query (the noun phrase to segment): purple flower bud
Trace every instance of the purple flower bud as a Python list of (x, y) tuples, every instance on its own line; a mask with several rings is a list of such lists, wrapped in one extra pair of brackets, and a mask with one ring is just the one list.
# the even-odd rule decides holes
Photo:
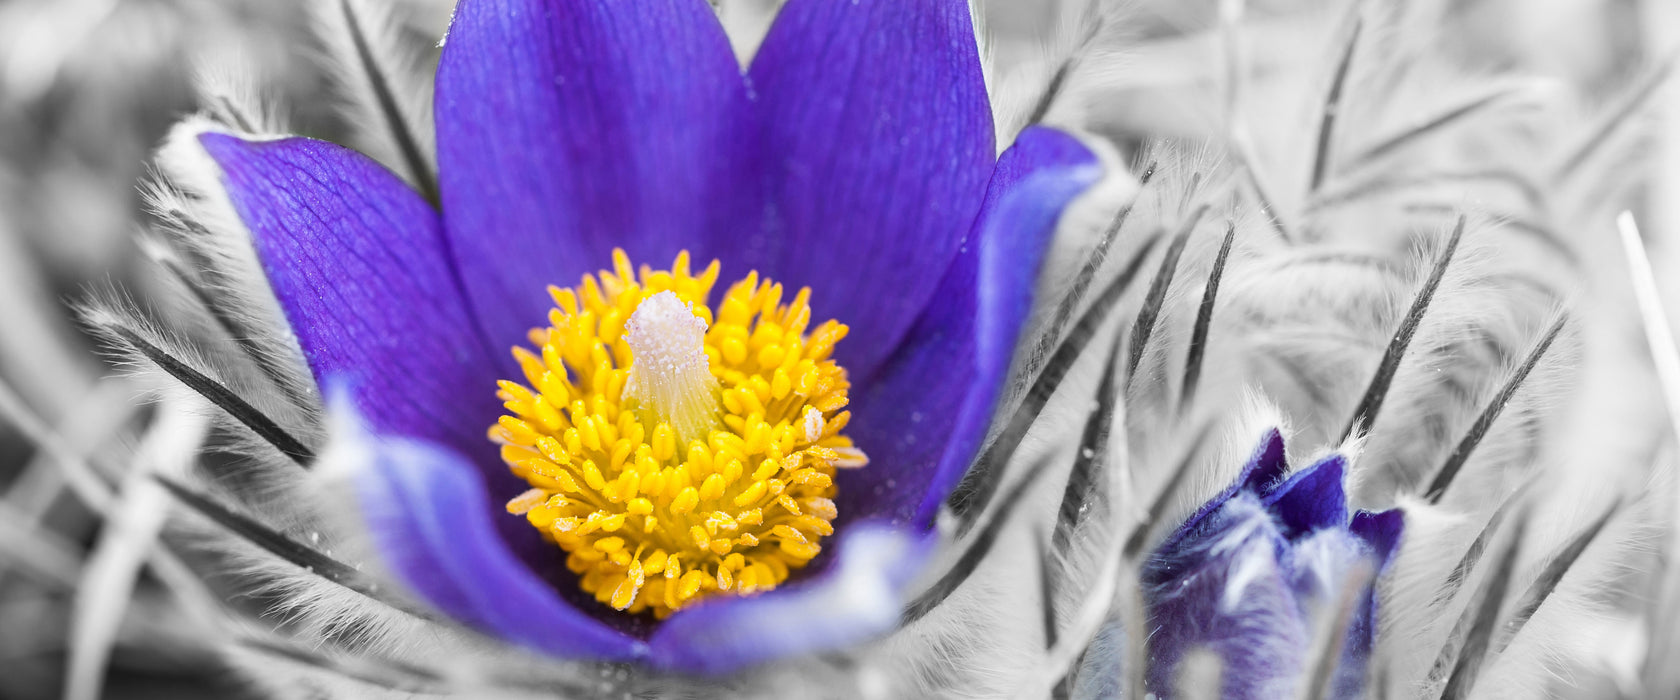
[(1151, 691), (1166, 698), (1175, 688), (1181, 660), (1192, 650), (1205, 649), (1221, 659), (1223, 696), (1233, 698), (1269, 698), (1297, 696), (1313, 661), (1321, 618), (1349, 605), (1341, 654), (1330, 680), (1331, 697), (1356, 697), (1363, 688), (1373, 642), (1376, 607), (1374, 583), (1398, 544), (1404, 524), (1400, 510), (1349, 513), (1343, 482), (1347, 458), (1337, 453), (1289, 474), (1280, 432), (1269, 432), (1233, 484), (1199, 509), (1152, 554), (1142, 573), (1149, 615), (1147, 683)]

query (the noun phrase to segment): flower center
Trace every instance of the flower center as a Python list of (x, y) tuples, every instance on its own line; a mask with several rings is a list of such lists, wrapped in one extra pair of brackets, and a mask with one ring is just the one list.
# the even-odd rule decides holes
[(625, 253), (614, 251), (614, 271), (585, 277), (577, 289), (549, 288), (556, 305), (547, 327), (530, 333), (537, 351), (514, 347), (527, 383), (501, 381), (499, 395), (508, 411), (490, 431), (512, 471), (533, 487), (507, 504), (568, 554), (567, 565), (596, 600), (635, 614), (649, 609), (660, 618), (704, 598), (720, 594), (747, 595), (772, 589), (818, 554), (822, 537), (833, 534), (835, 468), (863, 467), (868, 459), (841, 432), (849, 420), (847, 374), (829, 357), (848, 327), (831, 320), (810, 329), (809, 288), (784, 305), (782, 286), (751, 273), (731, 287), (715, 310), (705, 303), (719, 272), (718, 262), (691, 276), (687, 252), (678, 255), (670, 270), (633, 269)]

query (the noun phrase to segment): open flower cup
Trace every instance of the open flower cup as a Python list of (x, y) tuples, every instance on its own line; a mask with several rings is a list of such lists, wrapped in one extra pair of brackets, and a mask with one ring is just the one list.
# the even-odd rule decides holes
[(255, 140), (207, 130), (197, 138), (214, 163), (318, 383), (345, 388), (337, 410), (356, 416), (356, 494), (382, 559), (411, 591), (435, 609), (497, 638), (564, 658), (637, 662), (679, 672), (723, 673), (779, 657), (853, 645), (896, 626), (904, 590), (927, 559), (933, 516), (974, 458), (1008, 370), (1046, 246), (1066, 205), (1102, 175), (1096, 157), (1068, 134), (1030, 127), (1001, 156), (967, 0), (793, 0), (781, 11), (748, 68), (742, 70), (712, 9), (702, 0), (463, 0), (448, 33), (435, 83), (438, 198), (433, 201), (363, 154), (310, 138)]

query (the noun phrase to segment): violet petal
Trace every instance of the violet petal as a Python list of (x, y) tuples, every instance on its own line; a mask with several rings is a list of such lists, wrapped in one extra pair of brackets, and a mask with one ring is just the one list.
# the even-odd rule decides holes
[(505, 514), (484, 508), (487, 497), (482, 478), (472, 464), (444, 446), (422, 440), (365, 434), (341, 436), (340, 453), (352, 469), (362, 514), (383, 560), (403, 582), (444, 612), (503, 640), (562, 657), (612, 661), (629, 661), (646, 653), (643, 644), (587, 616), (563, 600), (512, 553), (491, 519)]
[(1148, 587), (1145, 592), (1150, 618), (1148, 689), (1164, 698), (1172, 694), (1180, 661), (1191, 649), (1206, 648), (1222, 660), (1222, 696), (1230, 698), (1284, 698), (1295, 694), (1297, 674), (1304, 664), (1309, 632), (1287, 575), (1278, 558), (1289, 546), (1255, 496), (1241, 492), (1205, 518), (1206, 536), (1186, 540), (1176, 549), (1159, 551), (1146, 563), (1142, 573)]
[(896, 348), (931, 297), (980, 207), (996, 154), (994, 127), (967, 0), (793, 0), (784, 6), (752, 62), (749, 79), (759, 107), (757, 144), (761, 149), (772, 211), (764, 231), (744, 231), (738, 245), (745, 262), (796, 288), (810, 286), (817, 317), (837, 317), (851, 326), (850, 340), (837, 346), (837, 358), (862, 381)]
[(1163, 550), (1175, 547), (1185, 538), (1192, 536), (1200, 531), (1202, 523), (1214, 512), (1242, 490), (1259, 494), (1271, 486), (1282, 481), (1288, 469), (1284, 440), (1278, 428), (1270, 428), (1262, 437), (1256, 448), (1230, 485), (1206, 502), (1187, 518), (1185, 522), (1165, 539), (1158, 547)]
[(429, 437), (476, 456), (495, 456), (483, 432), (496, 419), (495, 374), (448, 263), (436, 213), (397, 177), (363, 155), (333, 144), (300, 138), (251, 143), (226, 134), (206, 133), (198, 139), (222, 170), (224, 186), (250, 233), (263, 267), (318, 381), (331, 377), (348, 378), (357, 406), (380, 432)]
[[(609, 2), (578, 0), (465, 0), (458, 5), (437, 72), (436, 106), (442, 210), (450, 243), (467, 292), (493, 347), (503, 349), (524, 341), (526, 330), (544, 323), (552, 303), (545, 291), (548, 285), (574, 286), (582, 275), (611, 267), (611, 249), (623, 247), (636, 262), (662, 268), (685, 246), (706, 262), (705, 243), (757, 218), (762, 199), (753, 177), (734, 174), (750, 164), (737, 157), (736, 141), (748, 104), (740, 69), (714, 12), (703, 0), (645, 0)], [(497, 356), (498, 366), (514, 367), (509, 359)]]

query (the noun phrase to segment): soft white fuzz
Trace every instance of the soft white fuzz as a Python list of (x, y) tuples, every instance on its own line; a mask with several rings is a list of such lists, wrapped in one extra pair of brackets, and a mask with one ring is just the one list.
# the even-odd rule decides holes
[(718, 423), (717, 380), (711, 373), (705, 347), (706, 321), (693, 313), (692, 305), (681, 301), (674, 292), (666, 291), (652, 295), (640, 303), (625, 324), (625, 338), (633, 353), (630, 374), (624, 392), (641, 407), (648, 425), (666, 422), (676, 431), (680, 444), (702, 437)]

